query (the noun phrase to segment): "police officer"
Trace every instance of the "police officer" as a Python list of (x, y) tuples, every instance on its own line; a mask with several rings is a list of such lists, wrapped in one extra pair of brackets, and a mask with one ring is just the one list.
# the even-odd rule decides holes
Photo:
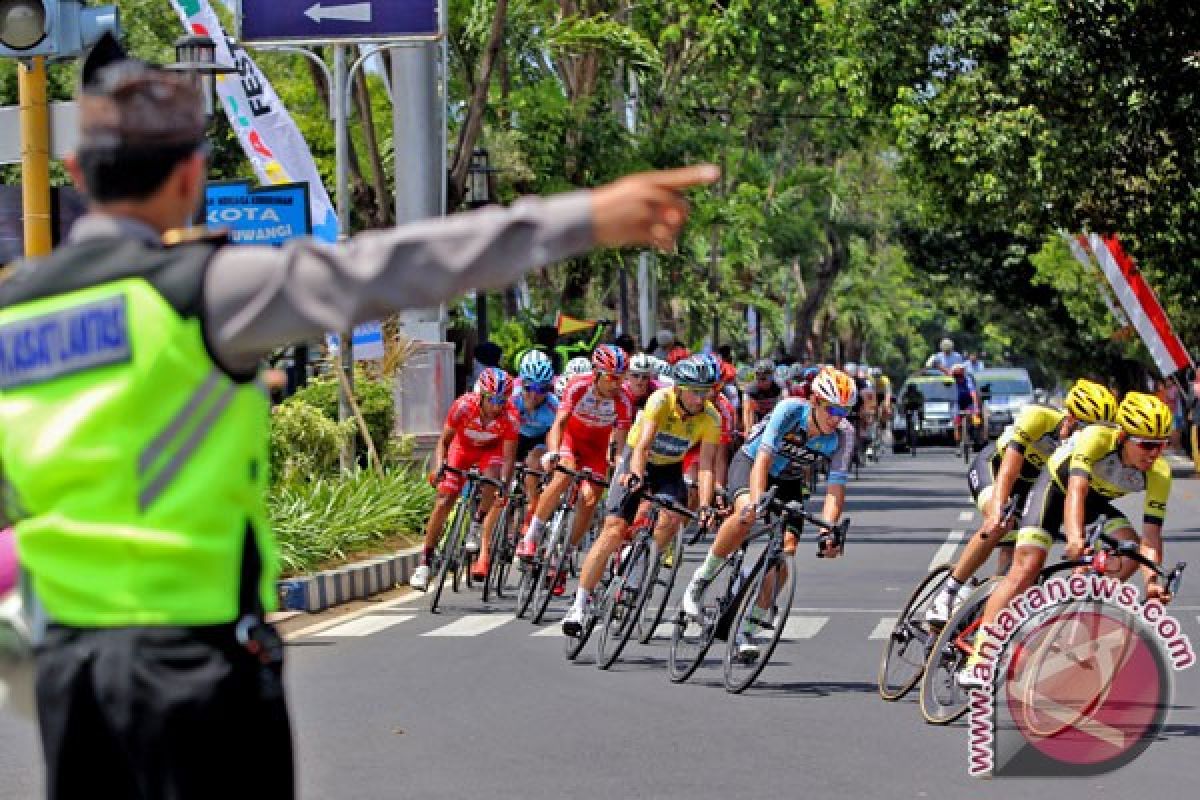
[(716, 169), (705, 166), (630, 176), (604, 187), (365, 234), (337, 247), (302, 239), (277, 250), (204, 239), (164, 247), (164, 234), (187, 224), (202, 196), (206, 165), (204, 104), (187, 78), (127, 57), (110, 37), (94, 48), (82, 67), (79, 149), (66, 165), (91, 204), (64, 246), (47, 257), (19, 265), (0, 289), (0, 467), (26, 585), (34, 599), (37, 701), (49, 797), (292, 797), (292, 739), (281, 682), (282, 647), (263, 615), (273, 607), (278, 559), (266, 512), (268, 404), (254, 380), (258, 361), (272, 348), (409, 307), (435, 304), (473, 287), (500, 287), (525, 271), (600, 246), (673, 246), (688, 211), (680, 190), (716, 179)]

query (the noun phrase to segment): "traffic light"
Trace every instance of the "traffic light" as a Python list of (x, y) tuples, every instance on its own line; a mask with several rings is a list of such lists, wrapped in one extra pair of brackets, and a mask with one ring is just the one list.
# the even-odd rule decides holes
[(105, 31), (119, 34), (118, 13), (115, 5), (85, 7), (81, 0), (0, 0), (0, 57), (24, 59), (41, 56), (53, 59), (64, 59), (77, 56), (99, 39)]

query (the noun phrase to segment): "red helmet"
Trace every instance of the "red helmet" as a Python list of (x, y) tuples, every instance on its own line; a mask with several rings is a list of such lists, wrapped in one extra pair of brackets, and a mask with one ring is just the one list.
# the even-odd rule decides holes
[(592, 357), (592, 363), (594, 371), (617, 375), (623, 375), (628, 367), (628, 359), (624, 350), (618, 346), (605, 344), (597, 347), (594, 351)]
[(477, 380), (474, 388), (477, 393), (482, 394), (507, 397), (511, 394), (513, 387), (513, 381), (503, 369), (491, 367), (483, 370)]

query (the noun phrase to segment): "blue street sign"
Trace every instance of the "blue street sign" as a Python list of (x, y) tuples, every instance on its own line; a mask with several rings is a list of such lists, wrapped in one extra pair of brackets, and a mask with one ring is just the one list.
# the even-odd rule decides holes
[(437, 37), (441, 32), (438, 16), (438, 0), (240, 0), (239, 19), (239, 39), (245, 43), (359, 41), (366, 40), (427, 39)]
[(307, 183), (294, 183), (252, 188), (248, 181), (210, 182), (206, 188), (206, 222), (209, 228), (229, 228), (234, 244), (279, 245), (291, 239), (311, 234), (312, 228)]
[[(371, 321), (354, 326), (352, 334), (352, 341), (353, 353), (355, 360), (382, 360), (384, 355), (383, 334), (381, 322), (377, 321)], [(326, 343), (331, 352), (337, 353), (340, 339), (337, 333), (326, 333)]]

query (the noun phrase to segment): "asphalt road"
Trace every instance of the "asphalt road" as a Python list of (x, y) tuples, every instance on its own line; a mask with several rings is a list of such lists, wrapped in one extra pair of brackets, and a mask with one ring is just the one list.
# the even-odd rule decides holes
[[(875, 677), (889, 622), (931, 564), (953, 555), (958, 540), (978, 523), (966, 493), (963, 465), (947, 449), (887, 457), (849, 485), (848, 514), (854, 519), (844, 559), (816, 560), (811, 541), (800, 544), (797, 592), (789, 634), (756, 685), (737, 697), (722, 690), (719, 649), (687, 684), (670, 684), (666, 670), (668, 639), (629, 645), (621, 661), (606, 673), (594, 668), (592, 644), (576, 664), (564, 661), (557, 623), (563, 606), (553, 609), (544, 627), (513, 619), (507, 603), (485, 608), (476, 595), (444, 595), (445, 612), (429, 615), (421, 595), (392, 601), (291, 640), (288, 671), (302, 798), (549, 798), (615, 796), (646, 798), (805, 797), (875, 798), (1028, 796), (1050, 789), (1057, 798), (1195, 793), (1190, 768), (1200, 733), (1200, 668), (1179, 673), (1165, 735), (1132, 764), (1105, 776), (1074, 779), (979, 780), (968, 776), (966, 722), (942, 728), (924, 724), (912, 697), (891, 705), (877, 696)], [(40, 789), (36, 739), (30, 725), (0, 718), (0, 798), (36, 797)], [(1168, 559), (1200, 563), (1200, 482), (1177, 476), (1168, 518)], [(1200, 579), (1193, 575), (1170, 608), (1194, 643), (1200, 645)], [(690, 553), (680, 577), (687, 578), (701, 552)]]

